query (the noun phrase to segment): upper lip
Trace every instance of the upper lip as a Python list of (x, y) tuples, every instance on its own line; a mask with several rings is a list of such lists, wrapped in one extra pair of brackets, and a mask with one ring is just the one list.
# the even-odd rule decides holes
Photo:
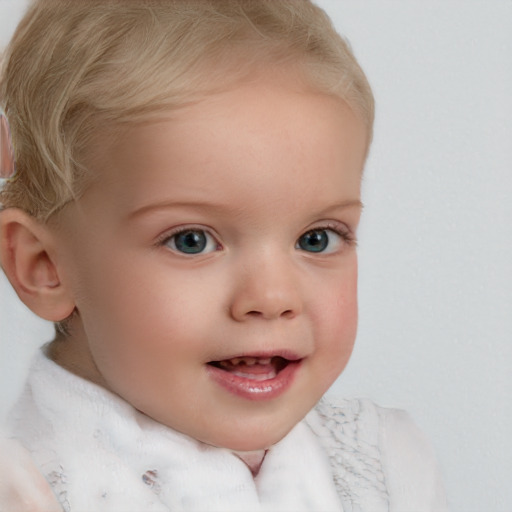
[(228, 360), (237, 358), (241, 358), (248, 357), (246, 358), (266, 359), (276, 357), (280, 357), (289, 361), (299, 361), (305, 357), (287, 349), (278, 349), (276, 350), (271, 350), (248, 352), (241, 352), (211, 360), (207, 362), (215, 362)]

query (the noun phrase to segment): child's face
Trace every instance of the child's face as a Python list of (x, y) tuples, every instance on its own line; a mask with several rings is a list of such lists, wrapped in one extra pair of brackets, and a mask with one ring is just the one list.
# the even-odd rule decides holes
[(98, 149), (95, 168), (101, 176), (78, 202), (64, 209), (60, 257), (64, 281), (73, 293), (80, 315), (73, 338), (66, 343), (78, 372), (102, 383), (152, 418), (202, 441), (236, 450), (260, 449), (279, 441), (313, 406), (345, 367), (354, 343), (357, 319), (357, 257), (353, 241), (360, 214), (360, 179), (367, 136), (363, 124), (340, 99), (300, 90), (289, 83), (262, 80), (212, 97), (169, 114), (165, 119), (132, 127), (115, 143)]

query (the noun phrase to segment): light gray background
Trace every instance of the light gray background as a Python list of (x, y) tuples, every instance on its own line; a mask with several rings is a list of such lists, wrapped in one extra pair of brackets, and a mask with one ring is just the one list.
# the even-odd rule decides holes
[[(348, 37), (374, 88), (377, 104), (376, 134), (364, 181), (365, 210), (360, 233), (360, 329), (355, 351), (349, 366), (331, 390), (342, 395), (370, 397), (382, 405), (406, 408), (432, 441), (441, 464), (452, 512), (512, 512), (512, 376), (512, 274), (511, 267), (512, 227), (512, 0), (318, 0), (332, 17), (338, 29)], [(51, 338), (52, 328), (30, 315), (14, 296), (4, 276), (0, 274), (0, 416), (6, 410), (20, 388), (30, 354), (42, 342)], [(25, 0), (0, 0), (0, 45), (5, 45), (25, 5)]]

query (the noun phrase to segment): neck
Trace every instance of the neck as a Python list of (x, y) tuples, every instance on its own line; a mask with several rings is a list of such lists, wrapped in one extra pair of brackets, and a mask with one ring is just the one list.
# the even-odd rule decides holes
[(263, 449), (259, 450), (240, 452), (234, 451), (233, 453), (237, 456), (247, 465), (251, 472), (254, 478), (259, 472), (264, 459), (267, 452)]
[(70, 372), (105, 388), (109, 389), (94, 361), (90, 352), (86, 335), (83, 329), (79, 318), (76, 316), (70, 321), (68, 337), (58, 333), (55, 339), (51, 342), (47, 350), (48, 357), (56, 363)]

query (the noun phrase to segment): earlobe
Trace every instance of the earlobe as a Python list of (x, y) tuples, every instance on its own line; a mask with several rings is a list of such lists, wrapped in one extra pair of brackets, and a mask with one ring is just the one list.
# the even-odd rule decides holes
[(42, 224), (22, 210), (15, 208), (8, 208), (0, 213), (0, 262), (10, 282), (21, 300), (36, 314), (42, 318), (56, 322), (64, 320), (73, 312), (75, 306), (71, 294), (60, 278), (58, 266), (51, 253), (53, 238), (48, 226)]

